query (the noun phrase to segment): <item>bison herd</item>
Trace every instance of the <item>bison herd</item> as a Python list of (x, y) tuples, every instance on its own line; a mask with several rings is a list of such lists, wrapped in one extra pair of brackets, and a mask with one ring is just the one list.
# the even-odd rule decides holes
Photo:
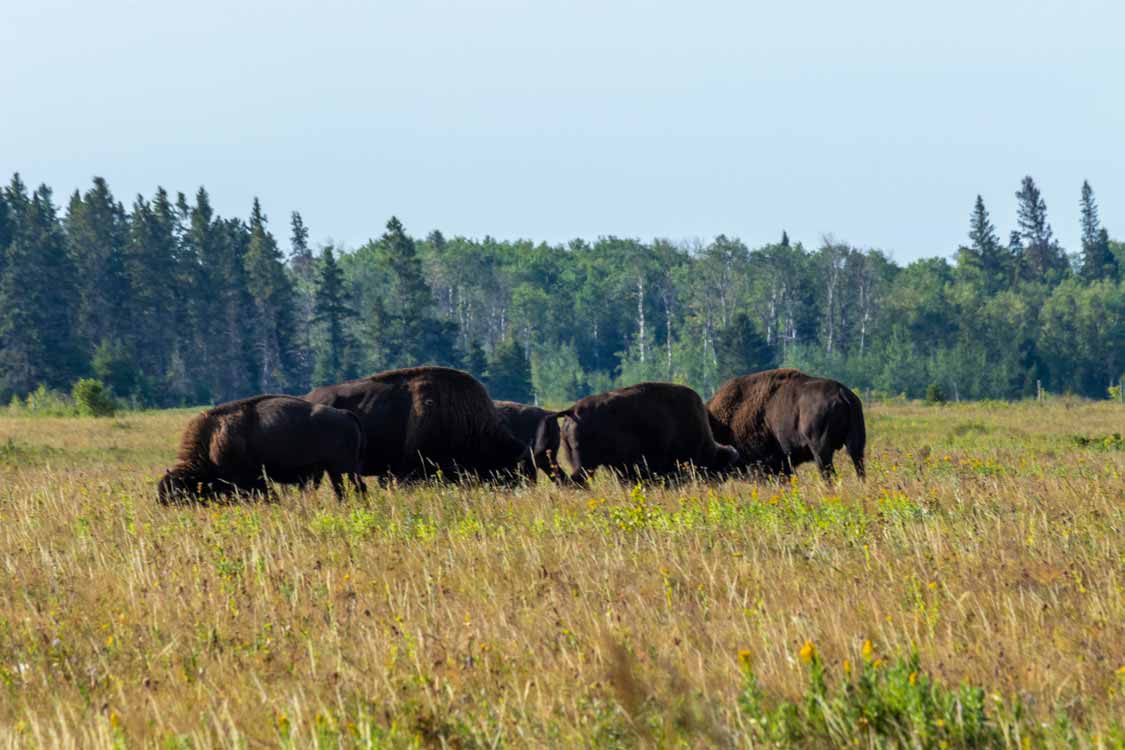
[(363, 494), (363, 475), (400, 480), (479, 478), (514, 484), (533, 477), (541, 470), (558, 482), (583, 483), (601, 466), (629, 479), (668, 477), (690, 469), (718, 478), (734, 471), (784, 477), (802, 462), (813, 460), (826, 480), (833, 475), (833, 453), (845, 446), (860, 478), (864, 477), (865, 429), (861, 403), (855, 393), (836, 381), (811, 377), (790, 368), (739, 376), (724, 383), (707, 404), (692, 388), (670, 383), (647, 382), (589, 396), (560, 411), (490, 398), (486, 388), (468, 373), (443, 367), (414, 367), (314, 389), (303, 397), (262, 395), (217, 406), (194, 417), (185, 429), (176, 463), (158, 483), (160, 502), (191, 497), (210, 497), (238, 492), (267, 492), (270, 483), (316, 487), (326, 472), (338, 499), (344, 496), (346, 481)]

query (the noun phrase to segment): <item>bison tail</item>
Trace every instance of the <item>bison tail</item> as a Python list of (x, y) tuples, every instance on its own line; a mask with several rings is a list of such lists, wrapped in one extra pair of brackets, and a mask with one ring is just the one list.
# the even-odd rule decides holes
[(865, 478), (865, 470), (864, 457), (866, 441), (865, 424), (861, 402), (856, 395), (850, 393), (849, 425), (845, 443), (847, 451), (852, 461), (858, 476), (861, 480)]

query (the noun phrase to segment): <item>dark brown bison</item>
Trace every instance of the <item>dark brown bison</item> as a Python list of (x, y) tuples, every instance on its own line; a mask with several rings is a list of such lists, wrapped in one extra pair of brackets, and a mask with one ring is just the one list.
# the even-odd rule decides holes
[[(540, 424), (548, 417), (557, 417), (559, 413), (531, 405), (509, 401), (494, 401), (497, 412), (516, 438), (525, 444), (529, 450), (534, 451)], [(558, 446), (557, 441), (550, 449), (534, 455), (534, 461), (537, 467), (549, 473), (554, 470)]]
[(343, 498), (345, 476), (349, 478), (360, 492), (365, 490), (358, 470), (364, 443), (363, 434), (358, 420), (349, 412), (312, 404), (291, 396), (264, 395), (219, 405), (194, 417), (189, 423), (182, 437), (177, 463), (165, 473), (158, 485), (158, 498), (163, 504), (178, 498), (222, 496), (237, 492), (267, 492), (268, 482), (316, 486), (327, 471), (338, 500)]
[(856, 394), (837, 381), (811, 377), (795, 369), (776, 369), (734, 378), (725, 382), (707, 404), (716, 439), (734, 444), (741, 454), (740, 467), (774, 475), (788, 475), (801, 463), (814, 459), (822, 476), (827, 479), (834, 475), (833, 453), (845, 445), (859, 477), (864, 478), (865, 425), (861, 403)]
[(514, 436), (501, 419), (484, 386), (466, 372), (442, 367), (416, 367), (385, 372), (361, 379), (315, 389), (303, 398), (311, 402), (329, 405), (355, 413), (363, 427), (366, 445), (361, 473), (409, 480), (433, 476), (439, 471), (448, 478), (469, 474), (483, 477), (515, 479), (522, 473), (535, 476), (529, 448)]
[(557, 455), (572, 466), (567, 478), (575, 482), (588, 477), (599, 466), (609, 467), (627, 478), (673, 475), (689, 464), (708, 471), (721, 471), (738, 461), (738, 451), (730, 446), (717, 443), (713, 436), (703, 401), (695, 391), (685, 386), (667, 383), (648, 382), (584, 398), (565, 411), (547, 415), (540, 424), (535, 447), (536, 458)]

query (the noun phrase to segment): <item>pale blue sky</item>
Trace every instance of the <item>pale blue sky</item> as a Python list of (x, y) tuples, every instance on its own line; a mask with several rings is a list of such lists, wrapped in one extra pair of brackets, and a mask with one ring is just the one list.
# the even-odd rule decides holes
[(454, 2), (244, 1), (0, 0), (0, 179), (18, 170), (28, 183), (48, 182), (59, 198), (101, 174), (125, 203), (159, 185), (191, 193), (203, 183), (220, 213), (245, 215), (258, 194), (279, 238), (288, 238), (288, 212), (301, 210), (316, 242), (332, 238), (351, 247), (379, 233), (388, 215), (397, 214), (411, 231), (559, 240), (604, 234), (681, 239), (734, 233), (752, 245), (775, 240), (785, 227), (794, 239), (815, 245), (823, 232), (862, 246), (884, 248), (900, 261), (952, 252), (964, 240), (974, 195), (982, 193), (1003, 238), (1014, 223), (1014, 193), (1023, 174), (1033, 174), (1043, 190), (1053, 226), (1067, 250), (1076, 251), (1079, 188), (1089, 178), (1112, 236), (1125, 238), (1125, 4), (1117, 0), (879, 2), (615, 2), (611, 0)]

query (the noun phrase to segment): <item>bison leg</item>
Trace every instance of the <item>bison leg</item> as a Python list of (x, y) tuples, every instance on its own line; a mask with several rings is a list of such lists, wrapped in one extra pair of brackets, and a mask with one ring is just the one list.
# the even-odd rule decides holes
[(835, 471), (833, 461), (834, 449), (828, 436), (824, 435), (820, 440), (810, 440), (808, 446), (819, 471), (824, 481), (830, 482), (835, 475)]
[(362, 497), (366, 497), (367, 489), (362, 477), (359, 473), (354, 472), (347, 475), (349, 479), (355, 488), (356, 492)]
[(337, 501), (342, 502), (345, 498), (345, 493), (344, 476), (340, 473), (332, 471), (334, 472), (329, 472), (329, 478)]

